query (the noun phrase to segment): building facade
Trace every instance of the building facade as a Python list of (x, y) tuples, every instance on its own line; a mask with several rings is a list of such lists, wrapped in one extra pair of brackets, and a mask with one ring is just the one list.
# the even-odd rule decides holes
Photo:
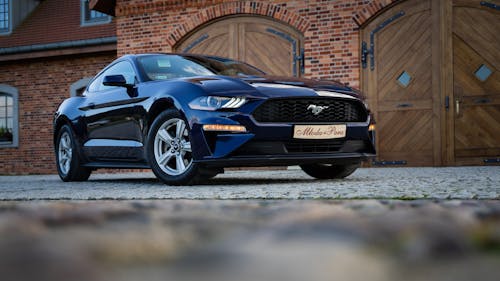
[[(496, 27), (500, 26), (499, 1), (451, 0), (289, 0), (254, 1), (198, 0), (92, 0), (88, 4), (91, 9), (114, 17), (108, 23), (104, 21), (86, 25), (83, 20), (91, 15), (84, 10), (87, 1), (24, 1), (38, 3), (11, 32), (0, 36), (0, 84), (6, 86), (0, 92), (11, 92), (18, 100), (18, 146), (0, 147), (0, 173), (37, 173), (54, 172), (51, 136), (51, 116), (60, 101), (69, 95), (70, 88), (85, 84), (83, 79), (78, 85), (72, 84), (93, 74), (117, 55), (151, 52), (182, 52), (218, 55), (246, 61), (274, 75), (288, 75), (317, 79), (334, 79), (360, 88), (365, 92), (377, 122), (377, 147), (379, 155), (374, 165), (440, 166), (445, 165), (481, 165), (498, 163), (500, 156), (500, 59), (500, 35)], [(85, 46), (87, 53), (77, 53), (78, 47), (72, 47), (73, 53), (64, 53), (65, 47), (52, 51), (55, 55), (32, 57), (33, 51), (6, 54), (5, 49), (12, 51), (17, 47), (77, 40), (94, 39), (93, 45)], [(45, 5), (66, 10), (52, 20), (59, 21), (61, 15), (71, 11), (76, 32), (63, 32), (64, 36), (49, 40), (60, 29), (43, 27), (49, 23), (35, 23)], [(29, 30), (37, 25), (42, 35)], [(116, 43), (110, 41), (115, 35)]]
[(57, 106), (66, 98), (80, 93), (90, 78), (96, 74), (100, 69), (116, 58), (116, 34), (115, 23), (112, 16), (88, 10), (88, 1), (78, 0), (0, 0), (0, 174), (55, 173), (55, 164), (52, 140), (52, 119)]
[(372, 164), (383, 165), (440, 166), (445, 165), (487, 165), (500, 163), (500, 34), (497, 28), (500, 24), (500, 0), (366, 0), (362, 1), (344, 0), (276, 0), (266, 1), (192, 0), (176, 1), (154, 0), (118, 0), (114, 1), (94, 0), (90, 2), (96, 10), (116, 15), (118, 43), (118, 54), (149, 52), (190, 52), (225, 56), (246, 61), (272, 74), (301, 76), (308, 78), (337, 80), (362, 89), (366, 94), (377, 123), (377, 147), (378, 159)]

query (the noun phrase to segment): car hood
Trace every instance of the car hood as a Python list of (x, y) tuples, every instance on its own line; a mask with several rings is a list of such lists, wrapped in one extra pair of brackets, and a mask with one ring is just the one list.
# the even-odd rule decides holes
[(183, 79), (184, 81), (195, 84), (202, 88), (207, 94), (231, 96), (243, 95), (266, 98), (292, 97), (295, 96), (299, 97), (310, 96), (331, 96), (335, 93), (339, 93), (358, 98), (363, 98), (359, 92), (338, 82), (317, 80), (300, 78), (296, 78), (273, 76), (243, 76), (239, 77), (217, 76), (207, 76), (203, 77), (195, 77)]

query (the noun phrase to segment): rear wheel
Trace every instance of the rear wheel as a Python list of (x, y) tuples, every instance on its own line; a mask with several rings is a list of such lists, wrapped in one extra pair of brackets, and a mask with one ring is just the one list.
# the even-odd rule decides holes
[(56, 161), (58, 173), (60, 177), (63, 181), (84, 181), (88, 179), (91, 173), (91, 170), (82, 166), (80, 162), (80, 157), (77, 149), (75, 138), (71, 129), (68, 125), (63, 125), (58, 133), (56, 141)]
[(354, 173), (356, 169), (360, 167), (360, 162), (355, 164), (346, 165), (324, 164), (316, 164), (300, 165), (301, 169), (307, 174), (312, 177), (319, 179), (341, 179), (346, 177)]
[(149, 162), (152, 169), (156, 176), (165, 183), (171, 185), (186, 185), (196, 183), (205, 178), (207, 174), (205, 169), (198, 164), (193, 162), (189, 128), (186, 122), (178, 111), (174, 109), (170, 109), (163, 112), (156, 118), (151, 127), (148, 137), (147, 153)]

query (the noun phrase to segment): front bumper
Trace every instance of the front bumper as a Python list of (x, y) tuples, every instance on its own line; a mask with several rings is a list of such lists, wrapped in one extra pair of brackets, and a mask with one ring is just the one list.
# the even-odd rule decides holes
[[(275, 165), (284, 166), (315, 163), (334, 163), (343, 164), (356, 163), (371, 158), (375, 156), (374, 139), (374, 132), (368, 130), (370, 123), (370, 118), (365, 122), (342, 123), (347, 127), (346, 137), (341, 139), (323, 140), (301, 140), (293, 138), (294, 124), (286, 123), (258, 123), (250, 114), (239, 112), (218, 112), (199, 111), (190, 113), (191, 139), (194, 162), (213, 167), (262, 166), (271, 166)], [(207, 124), (240, 125), (246, 126), (247, 132), (243, 133), (219, 132), (205, 132), (202, 126)]]

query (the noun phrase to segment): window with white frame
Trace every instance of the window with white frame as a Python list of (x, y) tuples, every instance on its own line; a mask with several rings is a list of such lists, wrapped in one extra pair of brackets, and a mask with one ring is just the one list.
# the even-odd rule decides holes
[(81, 22), (82, 26), (108, 23), (111, 21), (112, 17), (106, 14), (97, 11), (91, 10), (90, 9), (89, 4), (89, 0), (81, 0)]
[(0, 85), (0, 147), (16, 147), (18, 144), (18, 93), (17, 89), (7, 85)]
[(10, 4), (10, 0), (0, 0), (0, 34), (5, 33), (9, 33), (10, 31), (10, 15), (11, 11)]

